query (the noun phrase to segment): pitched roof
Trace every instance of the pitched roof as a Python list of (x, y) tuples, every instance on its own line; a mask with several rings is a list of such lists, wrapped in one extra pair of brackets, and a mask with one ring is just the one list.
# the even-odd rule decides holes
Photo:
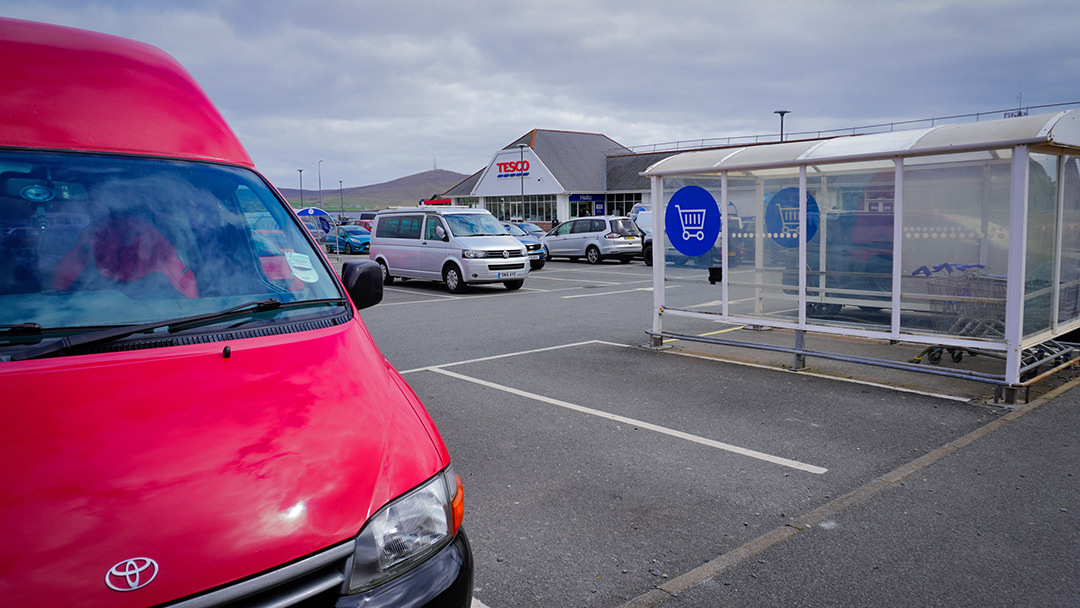
[(606, 136), (601, 134), (546, 130), (537, 129), (529, 132), (503, 149), (515, 149), (520, 142), (529, 145), (551, 173), (568, 192), (604, 192), (606, 187), (607, 155), (613, 153), (631, 154), (630, 150)]

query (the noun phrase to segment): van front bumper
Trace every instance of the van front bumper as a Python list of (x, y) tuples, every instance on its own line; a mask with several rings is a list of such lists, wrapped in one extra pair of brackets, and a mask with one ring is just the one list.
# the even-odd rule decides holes
[(530, 262), (527, 256), (507, 258), (468, 259), (464, 260), (465, 267), (463, 270), (465, 283), (485, 283), (500, 282), (526, 279), (529, 274)]

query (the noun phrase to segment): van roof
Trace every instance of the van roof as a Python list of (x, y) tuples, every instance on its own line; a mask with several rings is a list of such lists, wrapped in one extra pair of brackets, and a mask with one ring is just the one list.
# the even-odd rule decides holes
[(175, 59), (156, 47), (123, 38), (79, 29), (0, 17), (0, 80), (6, 84), (6, 92), (0, 96), (0, 146), (26, 148), (133, 154), (225, 162), (254, 168), (253, 162), (219, 112), (193, 78)]

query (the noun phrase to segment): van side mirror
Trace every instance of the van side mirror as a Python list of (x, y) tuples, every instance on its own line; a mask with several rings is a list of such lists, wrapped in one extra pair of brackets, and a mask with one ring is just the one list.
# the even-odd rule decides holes
[(378, 263), (368, 260), (346, 261), (342, 267), (341, 278), (347, 292), (357, 309), (364, 309), (375, 305), (382, 301), (383, 293), (383, 278), (381, 268)]
[(440, 225), (435, 227), (435, 232), (439, 239), (443, 241), (448, 241), (447, 233), (444, 228)]

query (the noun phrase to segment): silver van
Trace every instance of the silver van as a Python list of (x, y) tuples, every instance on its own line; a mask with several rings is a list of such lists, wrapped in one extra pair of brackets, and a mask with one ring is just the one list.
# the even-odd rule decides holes
[(391, 284), (396, 277), (424, 279), (444, 282), (451, 293), (461, 293), (471, 284), (502, 282), (510, 290), (520, 289), (528, 276), (530, 268), (526, 247), (515, 238), (508, 235), (500, 222), (487, 210), (464, 207), (424, 207), (381, 210), (376, 216), (370, 243), (370, 258), (380, 264), (385, 284)]

